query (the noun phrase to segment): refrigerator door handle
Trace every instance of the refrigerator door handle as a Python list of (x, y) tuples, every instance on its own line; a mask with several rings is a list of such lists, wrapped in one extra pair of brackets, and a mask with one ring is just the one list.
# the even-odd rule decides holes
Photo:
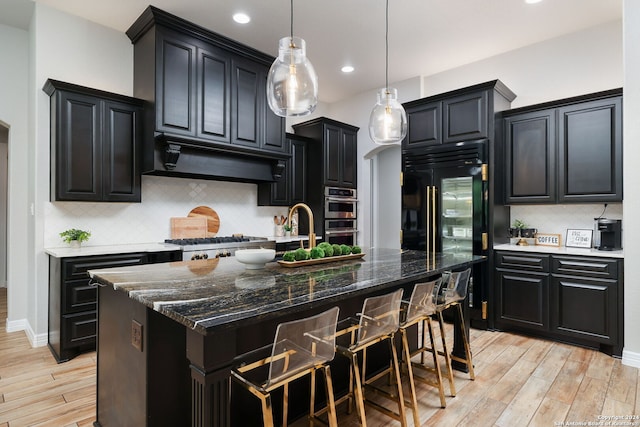
[(426, 186), (426, 219), (425, 223), (426, 227), (426, 251), (427, 255), (436, 253), (436, 234), (437, 218), (436, 216), (437, 212), (436, 208), (437, 194), (437, 188), (434, 186)]

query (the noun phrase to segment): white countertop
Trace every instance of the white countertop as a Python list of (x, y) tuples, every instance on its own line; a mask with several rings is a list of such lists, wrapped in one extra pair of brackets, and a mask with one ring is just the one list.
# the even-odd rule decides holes
[(71, 248), (70, 246), (49, 248), (44, 249), (45, 253), (58, 258), (63, 258), (83, 256), (101, 255), (127, 253), (144, 252), (160, 252), (174, 250), (179, 250), (180, 246), (171, 244), (161, 243), (140, 243), (136, 244), (109, 245), (91, 246), (86, 244), (79, 248)]
[(527, 246), (519, 246), (515, 244), (498, 244), (493, 246), (493, 250), (500, 250), (524, 252), (528, 252), (545, 253), (561, 255), (577, 255), (598, 257), (619, 258), (624, 258), (624, 250), (612, 251), (602, 251), (591, 248), (558, 247), (537, 245), (531, 244)]

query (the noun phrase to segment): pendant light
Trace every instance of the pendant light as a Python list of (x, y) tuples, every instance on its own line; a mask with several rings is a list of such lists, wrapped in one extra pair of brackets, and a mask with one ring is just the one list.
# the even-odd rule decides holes
[(388, 79), (388, 30), (389, 0), (386, 0), (386, 16), (385, 39), (386, 52), (385, 53), (385, 87), (379, 90), (377, 97), (377, 102), (371, 113), (369, 123), (369, 133), (371, 138), (375, 143), (384, 145), (399, 143), (406, 136), (407, 130), (407, 120), (406, 113), (404, 109), (397, 99), (397, 90), (394, 88), (389, 88)]
[(314, 68), (306, 56), (306, 42), (301, 38), (293, 36), (293, 0), (291, 0), (291, 36), (280, 39), (279, 44), (279, 53), (269, 70), (267, 82), (267, 98), (269, 106), (276, 115), (284, 117), (293, 116), (305, 116), (314, 111), (317, 105), (318, 91), (318, 80)]

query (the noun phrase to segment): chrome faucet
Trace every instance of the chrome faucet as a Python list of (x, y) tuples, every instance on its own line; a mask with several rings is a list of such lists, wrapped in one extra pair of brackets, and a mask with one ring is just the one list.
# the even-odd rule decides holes
[[(308, 216), (309, 222), (309, 250), (316, 246), (316, 236), (314, 232), (314, 221), (313, 214), (309, 206), (303, 203), (298, 203), (291, 207), (288, 215), (287, 224), (291, 227), (291, 220), (293, 212), (297, 209), (302, 208), (306, 210)], [(301, 243), (302, 247), (304, 247), (302, 243)]]

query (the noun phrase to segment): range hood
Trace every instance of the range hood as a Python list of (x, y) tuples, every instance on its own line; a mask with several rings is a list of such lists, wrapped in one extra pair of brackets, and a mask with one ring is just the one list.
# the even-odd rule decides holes
[(153, 143), (153, 147), (144, 147), (146, 155), (143, 155), (143, 174), (214, 180), (245, 182), (271, 182), (279, 180), (284, 173), (286, 162), (292, 155), (285, 153), (272, 153), (226, 144), (214, 144), (168, 134), (160, 134), (152, 141), (146, 140), (145, 144)]

